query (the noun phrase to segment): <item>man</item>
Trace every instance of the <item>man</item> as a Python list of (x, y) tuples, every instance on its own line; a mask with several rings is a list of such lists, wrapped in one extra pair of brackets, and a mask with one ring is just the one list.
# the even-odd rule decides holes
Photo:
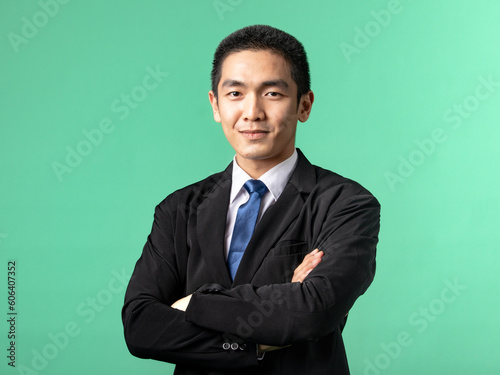
[(177, 364), (175, 374), (349, 374), (341, 333), (349, 310), (359, 295), (363, 294), (373, 279), (375, 268), (375, 251), (379, 227), (379, 204), (371, 194), (357, 183), (310, 164), (301, 152), (295, 149), (296, 122), (308, 119), (315, 98), (311, 90), (307, 58), (303, 47), (294, 37), (272, 27), (259, 25), (243, 28), (225, 38), (215, 52), (212, 74), (212, 90), (208, 93), (215, 120), (221, 123), (224, 133), (236, 153), (234, 160), (224, 171), (171, 194), (156, 207), (153, 228), (131, 278), (126, 294), (123, 315), (126, 342), (133, 355)]

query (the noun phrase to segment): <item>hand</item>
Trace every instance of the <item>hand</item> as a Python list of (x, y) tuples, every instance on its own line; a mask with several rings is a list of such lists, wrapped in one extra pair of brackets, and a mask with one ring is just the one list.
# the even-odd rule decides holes
[(171, 307), (182, 311), (186, 311), (187, 307), (188, 306), (192, 295), (191, 294), (187, 296), (180, 299), (173, 304), (172, 303)]
[(323, 257), (324, 253), (323, 251), (319, 251), (319, 249), (314, 249), (311, 253), (307, 254), (301, 264), (295, 269), (291, 283), (298, 282), (302, 283), (309, 273), (321, 262), (321, 258)]

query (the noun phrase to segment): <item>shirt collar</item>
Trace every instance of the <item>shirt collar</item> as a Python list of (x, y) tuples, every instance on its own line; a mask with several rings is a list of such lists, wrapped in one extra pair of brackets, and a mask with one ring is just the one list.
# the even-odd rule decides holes
[[(297, 163), (298, 155), (295, 149), (294, 153), (287, 159), (272, 168), (258, 179), (264, 182), (275, 201), (277, 200), (283, 191)], [(236, 163), (236, 156), (234, 156), (233, 161), (232, 182), (230, 198), (230, 203), (232, 203), (242, 189), (245, 182), (252, 178)]]

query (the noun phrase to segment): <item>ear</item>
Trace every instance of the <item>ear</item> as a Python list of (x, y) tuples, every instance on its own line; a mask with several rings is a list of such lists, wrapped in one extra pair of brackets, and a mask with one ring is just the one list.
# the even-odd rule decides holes
[(305, 122), (309, 118), (312, 107), (312, 105), (314, 101), (314, 95), (312, 91), (309, 91), (309, 92), (303, 95), (300, 99), (298, 110), (298, 118), (300, 122)]
[(219, 112), (217, 99), (213, 91), (211, 89), (208, 94), (209, 94), (209, 100), (211, 104), (213, 111), (214, 120), (219, 123), (222, 121), (221, 120)]

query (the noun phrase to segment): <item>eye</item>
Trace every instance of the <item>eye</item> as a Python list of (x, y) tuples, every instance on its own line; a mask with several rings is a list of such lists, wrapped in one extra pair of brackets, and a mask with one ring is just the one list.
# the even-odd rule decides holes
[(266, 93), (266, 96), (275, 97), (283, 96), (281, 95), (283, 94), (276, 92), (270, 92)]
[(231, 97), (237, 97), (241, 96), (241, 93), (236, 91), (232, 91), (227, 94), (227, 95)]

